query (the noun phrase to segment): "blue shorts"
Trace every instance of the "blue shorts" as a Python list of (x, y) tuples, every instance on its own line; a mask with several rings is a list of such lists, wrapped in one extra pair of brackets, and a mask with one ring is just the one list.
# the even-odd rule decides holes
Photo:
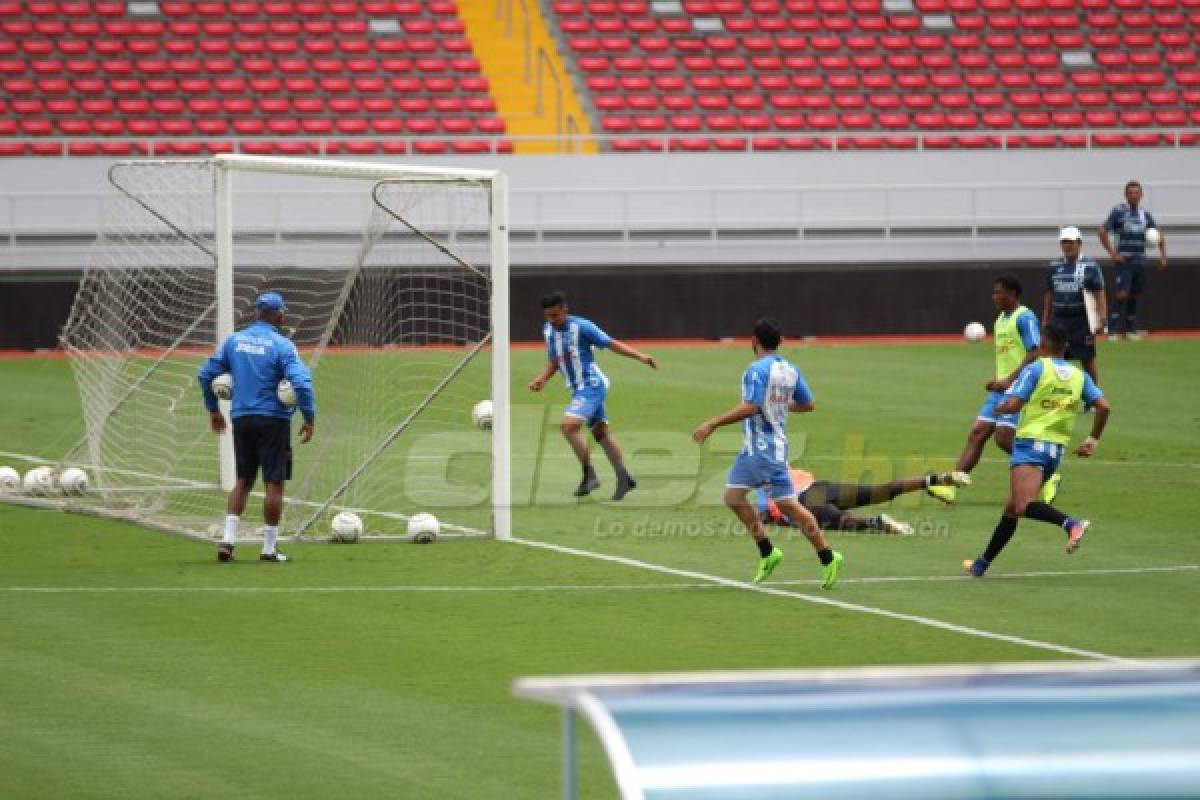
[(1145, 256), (1125, 255), (1125, 263), (1114, 265), (1116, 291), (1123, 291), (1135, 295), (1141, 294), (1145, 286), (1146, 281)]
[(761, 489), (765, 488), (772, 499), (783, 499), (797, 496), (793, 485), (788, 464), (784, 461), (777, 462), (740, 452), (729, 472), (726, 485), (730, 488)]
[(574, 394), (564, 411), (564, 415), (583, 419), (587, 427), (591, 429), (602, 423), (607, 422), (607, 416), (604, 404), (607, 393), (607, 387), (588, 387)]
[(998, 427), (1005, 427), (1016, 428), (1020, 412), (996, 414), (996, 407), (1003, 398), (1004, 393), (998, 392), (990, 392), (978, 414), (977, 419), (994, 425)]
[(1030, 439), (1015, 439), (1013, 451), (1010, 461), (1010, 468), (1022, 465), (1028, 465), (1040, 467), (1043, 472), (1043, 480), (1048, 480), (1057, 470), (1065, 451), (1065, 445)]

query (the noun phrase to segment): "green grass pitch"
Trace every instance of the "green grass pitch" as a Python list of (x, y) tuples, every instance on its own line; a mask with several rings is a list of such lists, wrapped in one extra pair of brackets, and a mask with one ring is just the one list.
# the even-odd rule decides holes
[[(513, 543), (295, 545), (290, 565), (259, 564), (248, 551), (234, 565), (217, 565), (211, 547), (123, 524), (0, 505), (0, 795), (17, 798), (369, 798), (544, 798), (558, 793), (559, 727), (557, 711), (511, 698), (512, 678), (540, 674), (1070, 659), (1063, 651), (704, 582), (698, 579)], [(1059, 506), (1096, 522), (1078, 555), (1065, 556), (1060, 532), (1028, 520), (984, 581), (959, 578), (959, 561), (982, 550), (1008, 487), (1006, 466), (992, 447), (953, 509), (916, 494), (895, 500), (888, 512), (917, 524), (922, 535), (902, 539), (834, 533), (830, 539), (848, 558), (843, 583), (829, 594), (819, 592), (817, 561), (802, 538), (775, 536), (787, 554), (772, 586), (1054, 646), (1126, 658), (1200, 656), (1200, 542), (1195, 533), (1196, 498), (1200, 495), (1198, 342), (1150, 341), (1102, 347), (1100, 376), (1115, 412), (1095, 460), (1068, 459)], [(542, 365), (540, 351), (514, 353), (515, 533), (525, 539), (735, 580), (750, 578), (757, 554), (747, 537), (732, 532), (719, 490), (740, 433), (726, 428), (702, 451), (687, 439), (697, 422), (735, 403), (749, 349), (663, 347), (658, 372), (607, 354), (601, 360), (613, 382), (608, 411), (641, 485), (620, 507), (604, 501), (613, 479), (601, 457), (597, 462), (604, 486), (595, 499), (573, 501), (577, 470), (555, 427), (566, 394), (558, 380), (540, 396), (523, 388)], [(825, 478), (889, 477), (949, 466), (981, 401), (991, 359), (986, 345), (787, 346), (784, 353), (801, 365), (817, 397), (817, 412), (792, 418), (794, 460)], [(80, 435), (77, 401), (65, 361), (0, 360), (0, 450), (55, 457)], [(612, 797), (614, 789), (598, 746), (586, 736), (582, 765), (584, 797)]]

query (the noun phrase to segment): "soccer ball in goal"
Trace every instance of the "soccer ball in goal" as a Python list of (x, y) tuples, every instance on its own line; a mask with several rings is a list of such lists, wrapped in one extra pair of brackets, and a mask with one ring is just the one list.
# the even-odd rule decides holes
[[(422, 508), (437, 511), (443, 536), (509, 535), (507, 192), (504, 175), (491, 171), (233, 155), (201, 160), (119, 162), (110, 169), (111, 195), (102, 206), (102, 229), (63, 335), (84, 409), (86, 435), (61, 460), (87, 467), (91, 486), (72, 504), (193, 536), (211, 539), (235, 477), (231, 437), (211, 434), (195, 377), (199, 365), (227, 335), (252, 321), (256, 295), (278, 290), (288, 303), (284, 327), (313, 373), (317, 402), (316, 435), (311, 443), (294, 447), (294, 478), (286, 488), (285, 535), (325, 538), (338, 515), (353, 508), (366, 530), (407, 538), (408, 520)], [(480, 437), (463, 412), (482, 396), (494, 399), (487, 421), (492, 436)], [(294, 403), (294, 390), (281, 384), (279, 398)]]

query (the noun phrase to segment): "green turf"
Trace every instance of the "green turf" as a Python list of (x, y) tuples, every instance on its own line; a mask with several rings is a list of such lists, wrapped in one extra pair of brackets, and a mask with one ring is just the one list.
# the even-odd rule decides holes
[[(0, 505), (0, 787), (10, 797), (348, 797), (543, 798), (557, 793), (559, 725), (555, 711), (510, 697), (512, 678), (534, 674), (1030, 660), (1067, 657), (1060, 653), (742, 589), (698, 585), (694, 579), (501, 542), (292, 546), (293, 564), (261, 565), (245, 547), (233, 565), (217, 565), (210, 547), (113, 522)], [(925, 535), (903, 539), (831, 534), (848, 559), (842, 586), (822, 594), (817, 563), (804, 539), (776, 536), (788, 556), (767, 585), (1074, 648), (1123, 657), (1200, 656), (1200, 629), (1190, 623), (1200, 599), (1196, 570), (1094, 574), (1088, 571), (1199, 565), (1192, 515), (1199, 490), (1196, 342), (1152, 341), (1103, 348), (1101, 378), (1115, 411), (1096, 461), (1068, 460), (1059, 506), (1096, 520), (1081, 552), (1066, 557), (1061, 533), (1028, 521), (984, 581), (958, 579), (959, 561), (978, 554), (995, 523), (1007, 487), (1005, 466), (993, 449), (954, 509), (915, 494), (895, 501), (888, 512), (917, 524)], [(523, 388), (540, 367), (541, 353), (523, 350), (514, 356), (516, 534), (524, 538), (738, 580), (750, 579), (758, 556), (747, 539), (730, 531), (719, 488), (740, 434), (722, 430), (703, 451), (687, 439), (696, 422), (735, 403), (748, 350), (663, 348), (658, 372), (606, 354), (602, 361), (614, 383), (608, 410), (641, 485), (620, 507), (602, 500), (613, 479), (601, 462), (602, 491), (583, 503), (569, 497), (578, 472), (554, 427), (566, 395), (559, 382), (537, 396)], [(816, 392), (818, 411), (792, 420), (798, 462), (829, 479), (886, 478), (950, 464), (981, 401), (990, 358), (982, 346), (788, 347)], [(67, 363), (49, 359), (0, 361), (0, 395), (9, 411), (0, 424), (0, 450), (55, 457), (81, 434)], [(582, 763), (586, 798), (615, 794), (597, 745), (588, 737)]]

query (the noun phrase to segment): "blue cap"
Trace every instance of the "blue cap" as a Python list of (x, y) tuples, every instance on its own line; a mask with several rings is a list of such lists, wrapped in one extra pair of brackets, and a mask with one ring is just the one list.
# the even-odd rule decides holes
[(281, 295), (276, 292), (266, 292), (259, 295), (255, 303), (257, 309), (275, 312), (287, 311), (287, 308)]

